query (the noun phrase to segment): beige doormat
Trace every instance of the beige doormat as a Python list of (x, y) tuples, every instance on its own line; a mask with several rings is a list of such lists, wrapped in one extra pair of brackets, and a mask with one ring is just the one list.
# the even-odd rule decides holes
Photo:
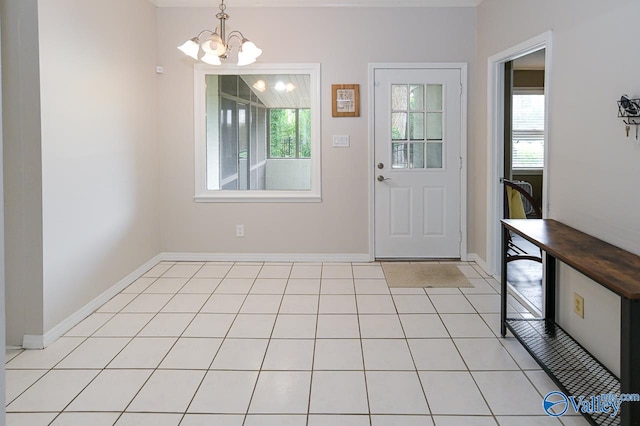
[(389, 287), (406, 287), (410, 288), (433, 287), (447, 288), (464, 287), (473, 287), (468, 280), (456, 265), (429, 263), (382, 263), (384, 274)]

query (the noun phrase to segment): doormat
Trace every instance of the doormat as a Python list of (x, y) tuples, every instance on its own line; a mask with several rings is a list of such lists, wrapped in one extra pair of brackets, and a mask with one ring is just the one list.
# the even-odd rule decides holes
[(433, 263), (382, 263), (384, 274), (389, 287), (404, 288), (442, 288), (473, 287), (468, 280), (456, 265), (441, 264)]

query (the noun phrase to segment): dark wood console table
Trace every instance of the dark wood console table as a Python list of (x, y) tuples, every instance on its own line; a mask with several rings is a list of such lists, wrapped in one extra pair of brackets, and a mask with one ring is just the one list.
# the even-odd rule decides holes
[[(640, 257), (551, 219), (504, 219), (502, 223), (501, 319), (501, 333), (504, 338), (508, 328), (566, 395), (585, 396), (613, 393), (617, 394), (640, 393)], [(567, 333), (555, 323), (555, 305), (557, 260), (564, 263), (620, 296), (621, 304), (620, 333), (620, 379), (613, 374)], [(545, 312), (544, 319), (507, 318), (507, 241), (509, 232), (514, 232), (543, 250), (545, 255)], [(593, 425), (640, 425), (640, 402), (623, 402), (618, 416), (614, 417), (604, 413), (583, 416)]]

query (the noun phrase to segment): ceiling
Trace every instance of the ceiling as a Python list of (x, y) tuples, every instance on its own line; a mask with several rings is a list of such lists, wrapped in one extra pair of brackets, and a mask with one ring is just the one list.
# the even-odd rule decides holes
[[(233, 7), (475, 7), (484, 0), (227, 0), (227, 5)], [(148, 0), (160, 7), (217, 7), (221, 1), (218, 0)]]

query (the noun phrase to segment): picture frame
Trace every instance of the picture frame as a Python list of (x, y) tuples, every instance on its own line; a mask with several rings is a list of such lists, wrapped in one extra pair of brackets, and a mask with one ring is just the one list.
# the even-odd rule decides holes
[(332, 117), (360, 117), (360, 107), (359, 84), (332, 84)]

